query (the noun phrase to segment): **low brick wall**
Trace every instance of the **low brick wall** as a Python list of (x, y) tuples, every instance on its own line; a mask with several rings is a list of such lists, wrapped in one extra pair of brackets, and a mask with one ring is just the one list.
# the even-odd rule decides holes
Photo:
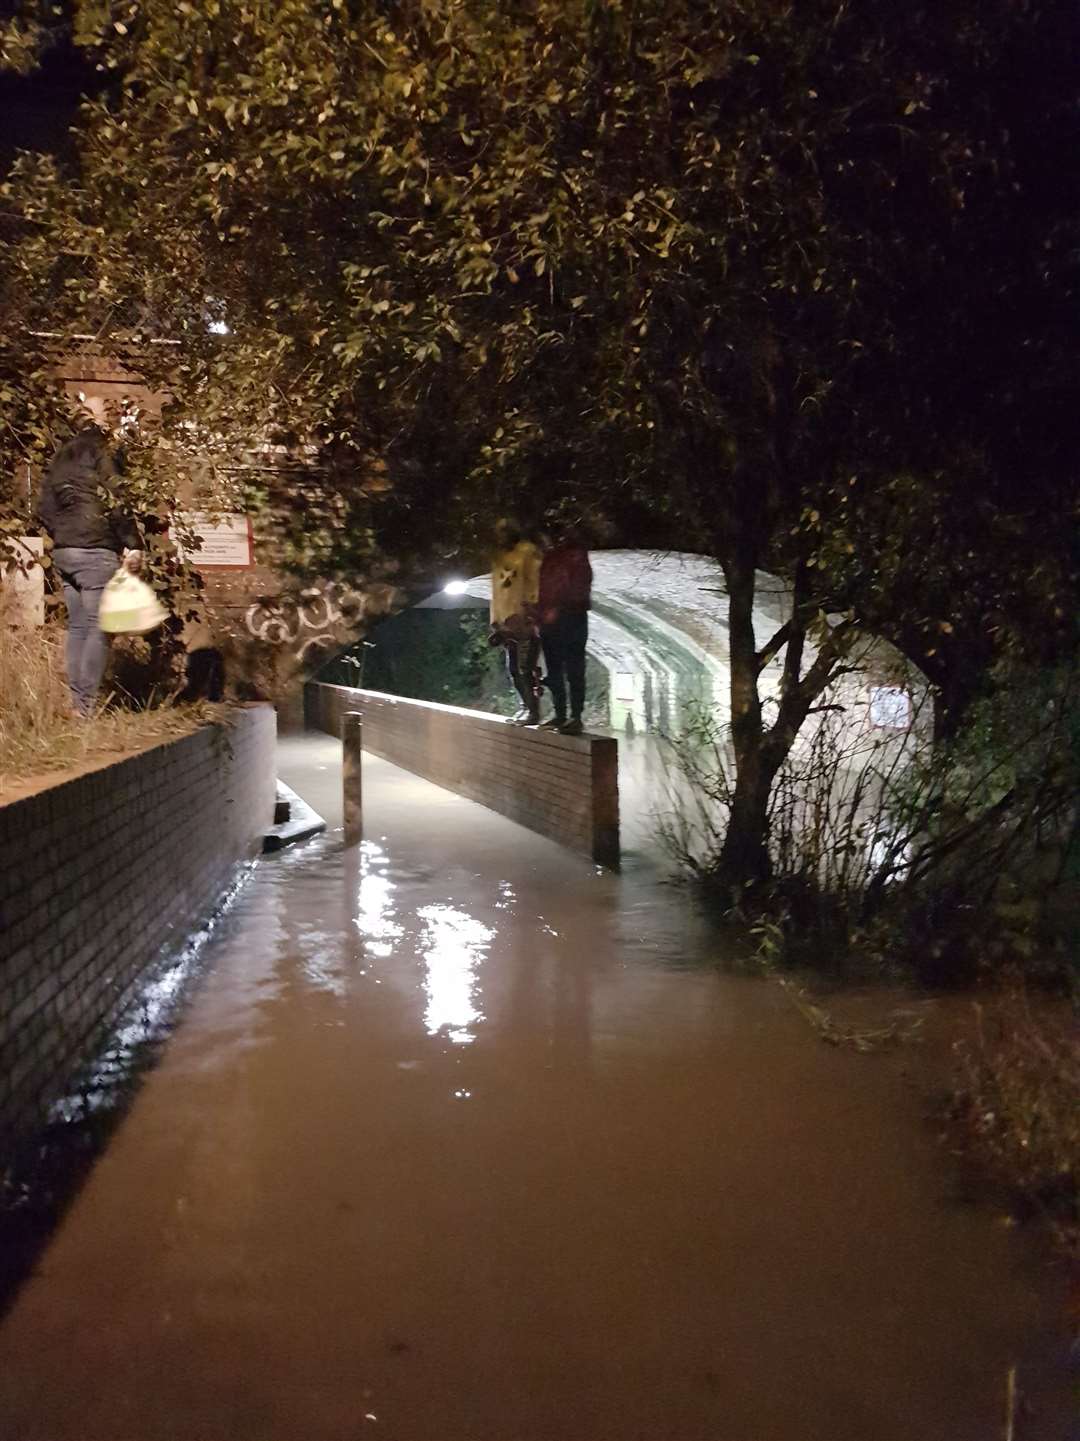
[(618, 765), (616, 740), (591, 736), (575, 737), (511, 726), (500, 718), (467, 709), (395, 697), (378, 692), (309, 682), (304, 691), (308, 726), (340, 737), (342, 714), (351, 709), (362, 712), (364, 749), (445, 788), (491, 808), (525, 826), (607, 864), (616, 864), (619, 856)]
[(258, 852), (264, 831), (272, 822), (275, 794), (275, 715), (268, 705), (234, 710), (229, 724), (212, 726), (0, 805), (0, 1162), (9, 1145), (38, 1121), (81, 1064), (91, 1059), (147, 967), (204, 921), (237, 874), (238, 866)]

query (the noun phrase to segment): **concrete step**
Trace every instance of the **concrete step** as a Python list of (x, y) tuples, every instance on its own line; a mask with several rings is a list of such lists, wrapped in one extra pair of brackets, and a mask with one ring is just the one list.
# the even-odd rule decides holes
[[(288, 846), (310, 838), (326, 830), (325, 820), (290, 788), (278, 781), (278, 798), (275, 808), (275, 825), (264, 835), (262, 848), (264, 854), (274, 853)], [(284, 807), (286, 811), (286, 819), (279, 820), (279, 812)]]

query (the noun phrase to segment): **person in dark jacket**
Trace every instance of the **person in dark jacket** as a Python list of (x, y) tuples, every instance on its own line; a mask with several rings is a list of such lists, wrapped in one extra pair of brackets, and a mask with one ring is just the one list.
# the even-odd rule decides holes
[(57, 452), (43, 481), (38, 506), (38, 520), (53, 541), (52, 562), (61, 579), (68, 618), (67, 649), (67, 675), (75, 712), (85, 716), (92, 712), (107, 660), (109, 638), (99, 629), (98, 616), (103, 588), (122, 563), (136, 574), (142, 565), (142, 545), (136, 525), (120, 506), (111, 504), (109, 495), (118, 472), (104, 430), (91, 426), (80, 431)]
[[(541, 641), (547, 674), (544, 681), (551, 693), (555, 714), (542, 728), (559, 730), (562, 734), (579, 735), (583, 733), (588, 616), (591, 600), (592, 571), (586, 547), (579, 533), (573, 527), (567, 527), (543, 556), (540, 572), (538, 609)], [(569, 717), (567, 713), (567, 688), (569, 692)]]

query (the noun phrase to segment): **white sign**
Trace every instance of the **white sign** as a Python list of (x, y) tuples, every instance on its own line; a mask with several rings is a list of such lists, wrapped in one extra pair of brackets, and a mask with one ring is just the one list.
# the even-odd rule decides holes
[(172, 537), (182, 557), (189, 560), (197, 569), (212, 567), (223, 568), (249, 568), (255, 564), (252, 524), (249, 517), (242, 514), (215, 514), (203, 512), (189, 512), (180, 517), (186, 530), (194, 534), (202, 543), (198, 548), (187, 552), (174, 531)]
[(875, 687), (870, 690), (870, 717), (872, 725), (882, 728), (905, 730), (910, 728), (912, 717), (912, 706), (910, 694), (904, 689), (897, 687)]
[(634, 673), (614, 672), (612, 692), (613, 698), (618, 702), (632, 705), (637, 698), (637, 678)]
[(2, 577), (6, 618), (11, 624), (42, 627), (45, 620), (45, 598), (44, 571), (34, 560), (44, 552), (44, 542), (40, 537), (22, 536), (14, 540), (14, 561), (6, 558), (2, 568)]

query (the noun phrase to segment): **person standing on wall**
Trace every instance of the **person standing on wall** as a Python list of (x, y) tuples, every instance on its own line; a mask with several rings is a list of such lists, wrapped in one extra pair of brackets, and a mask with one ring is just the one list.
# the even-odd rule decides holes
[[(586, 648), (591, 597), (592, 571), (587, 549), (579, 532), (573, 526), (566, 526), (543, 558), (539, 581), (539, 601), (540, 635), (546, 669), (546, 684), (551, 693), (555, 714), (543, 727), (569, 735), (582, 735), (585, 697)], [(569, 717), (567, 711), (567, 689), (569, 693)]]
[(115, 502), (114, 490), (118, 469), (109, 449), (107, 433), (96, 425), (86, 425), (56, 453), (43, 482), (37, 508), (38, 520), (52, 540), (52, 562), (61, 579), (68, 620), (66, 657), (68, 682), (75, 712), (83, 717), (92, 714), (107, 660), (109, 639), (99, 628), (98, 619), (103, 588), (122, 564), (134, 574), (142, 568), (142, 542), (133, 520)]
[(521, 708), (513, 718), (515, 725), (534, 725), (539, 723), (539, 687), (538, 665), (540, 645), (536, 622), (541, 553), (514, 522), (504, 519), (496, 525), (496, 545), (492, 563), (490, 614), (493, 644), (501, 644), (505, 649), (508, 675), (522, 702)]

